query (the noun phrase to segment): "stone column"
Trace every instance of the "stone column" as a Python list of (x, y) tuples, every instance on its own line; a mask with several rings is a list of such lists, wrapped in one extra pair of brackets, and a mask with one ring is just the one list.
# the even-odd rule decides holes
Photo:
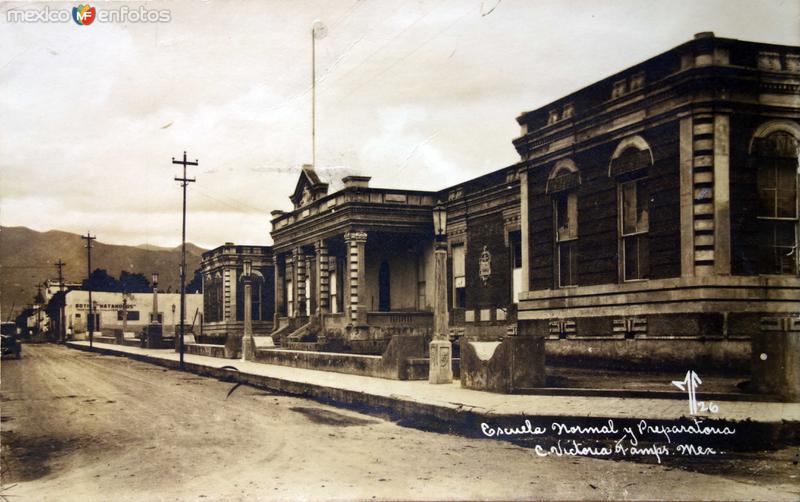
[(731, 271), (730, 206), (730, 181), (729, 175), (730, 159), (729, 152), (730, 130), (730, 119), (728, 115), (722, 114), (716, 114), (714, 118), (714, 183), (713, 187), (714, 213), (715, 224), (714, 229), (714, 237), (715, 275), (730, 275)]
[(273, 329), (278, 329), (278, 319), (281, 315), (285, 301), (284, 296), (284, 282), (285, 274), (281, 269), (281, 265), (279, 257), (275, 255), (274, 270), (274, 324)]
[(310, 316), (314, 314), (317, 306), (316, 297), (317, 293), (316, 284), (316, 277), (318, 273), (315, 269), (314, 264), (315, 258), (310, 255), (305, 255), (306, 285), (305, 289), (306, 307), (306, 315)]
[(324, 239), (315, 243), (316, 259), (316, 283), (317, 305), (316, 313), (320, 314), (329, 312), (330, 285), (329, 280), (329, 262), (328, 249)]
[(366, 310), (364, 288), (366, 280), (365, 261), (365, 245), (367, 238), (367, 233), (362, 231), (351, 231), (344, 235), (346, 245), (347, 273), (347, 287), (345, 293), (346, 312), (351, 323), (357, 325), (366, 325)]
[(447, 303), (447, 248), (444, 242), (435, 242), (434, 261), (434, 327), (433, 340), (430, 344), (429, 351), (429, 383), (434, 384), (452, 383), (453, 379), (452, 366), (452, 345), (449, 339)]
[(305, 316), (306, 306), (305, 308), (306, 296), (305, 286), (306, 276), (306, 263), (305, 256), (301, 248), (295, 248), (293, 251), (293, 270), (295, 278), (294, 283), (294, 292), (295, 296), (294, 305), (294, 313), (295, 317), (300, 317)]
[(521, 277), (521, 292), (530, 291), (530, 266), (529, 245), (530, 241), (529, 228), (529, 223), (528, 176), (527, 169), (523, 169), (519, 174), (520, 192), (520, 218), (521, 240), (521, 258), (522, 264)]

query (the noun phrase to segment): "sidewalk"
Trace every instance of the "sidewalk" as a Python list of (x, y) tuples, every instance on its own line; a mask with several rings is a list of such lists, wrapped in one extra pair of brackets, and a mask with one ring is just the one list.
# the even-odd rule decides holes
[[(408, 381), (390, 380), (236, 360), (186, 354), (184, 358), (186, 371), (239, 381), (277, 391), (370, 410), (382, 410), (403, 419), (440, 421), (451, 426), (476, 428), (481, 420), (496, 424), (506, 422), (518, 426), (525, 419), (537, 420), (570, 419), (599, 424), (610, 419), (622, 422), (645, 420), (673, 421), (690, 418), (688, 400), (647, 398), (538, 395), (503, 395), (461, 388), (460, 383), (432, 385), (425, 381)], [(700, 417), (708, 422), (736, 424), (739, 430), (754, 428), (749, 432), (769, 435), (773, 441), (796, 440), (800, 435), (800, 403), (751, 402), (747, 401), (715, 401), (720, 411)], [(68, 342), (68, 347), (127, 357), (177, 369), (179, 355), (173, 351), (94, 343), (94, 348), (90, 350), (88, 342)], [(233, 365), (239, 373), (221, 368)], [(697, 400), (705, 399), (700, 391)]]

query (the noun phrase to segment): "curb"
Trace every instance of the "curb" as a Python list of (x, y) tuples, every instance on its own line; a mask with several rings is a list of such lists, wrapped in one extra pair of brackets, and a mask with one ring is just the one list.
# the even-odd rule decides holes
[[(232, 382), (245, 384), (283, 394), (311, 399), (323, 403), (394, 421), (401, 425), (427, 431), (454, 434), (472, 438), (488, 438), (481, 431), (481, 424), (485, 423), (493, 428), (520, 428), (527, 420), (532, 427), (542, 426), (548, 428), (554, 420), (567, 425), (579, 425), (585, 427), (604, 427), (611, 420), (620, 428), (626, 426), (636, 427), (640, 419), (577, 416), (567, 417), (540, 415), (517, 415), (497, 414), (485, 409), (453, 403), (443, 404), (420, 403), (407, 396), (383, 396), (266, 376), (239, 372), (185, 361), (184, 366), (186, 372)], [(779, 448), (800, 443), (800, 421), (769, 422), (751, 420), (703, 419), (702, 424), (718, 428), (731, 427), (736, 429), (735, 437), (722, 441), (719, 437), (707, 438), (692, 438), (694, 442), (731, 451), (750, 451)], [(67, 347), (83, 351), (127, 358), (179, 371), (179, 362), (100, 347), (90, 347), (68, 343)], [(535, 438), (539, 444), (565, 439), (550, 431), (541, 436), (509, 435), (498, 435), (492, 438), (508, 441), (523, 446), (532, 446)], [(647, 420), (649, 425), (675, 425), (675, 420)], [(691, 418), (681, 417), (680, 423), (693, 424)]]

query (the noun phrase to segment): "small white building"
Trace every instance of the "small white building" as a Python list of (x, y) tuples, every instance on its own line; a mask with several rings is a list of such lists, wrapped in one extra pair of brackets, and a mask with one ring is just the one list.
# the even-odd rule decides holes
[[(153, 311), (153, 293), (130, 293), (126, 294), (114, 292), (92, 292), (92, 300), (94, 304), (95, 332), (122, 329), (124, 316), (127, 315), (127, 332), (140, 332), (146, 324), (150, 324)], [(65, 313), (68, 332), (74, 335), (86, 332), (89, 313), (89, 292), (82, 290), (74, 290), (67, 293)], [(180, 324), (180, 293), (158, 293), (157, 299), (158, 307), (158, 321), (164, 324), (164, 334), (174, 332), (174, 327)], [(186, 326), (200, 326), (202, 322), (203, 294), (186, 294), (185, 322)]]

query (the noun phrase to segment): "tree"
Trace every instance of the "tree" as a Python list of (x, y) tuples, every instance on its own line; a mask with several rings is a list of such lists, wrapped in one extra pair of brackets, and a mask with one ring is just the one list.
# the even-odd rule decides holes
[(140, 273), (130, 273), (124, 270), (120, 272), (119, 280), (121, 291), (125, 293), (146, 293), (152, 291), (152, 286), (145, 276)]
[(92, 291), (115, 292), (120, 292), (122, 289), (120, 282), (115, 278), (107, 273), (105, 269), (95, 269), (90, 275), (88, 279), (84, 279), (82, 283), (82, 290), (88, 290), (90, 285), (92, 290)]
[(192, 281), (186, 286), (186, 293), (202, 293), (202, 274), (200, 269), (197, 269), (194, 274)]

